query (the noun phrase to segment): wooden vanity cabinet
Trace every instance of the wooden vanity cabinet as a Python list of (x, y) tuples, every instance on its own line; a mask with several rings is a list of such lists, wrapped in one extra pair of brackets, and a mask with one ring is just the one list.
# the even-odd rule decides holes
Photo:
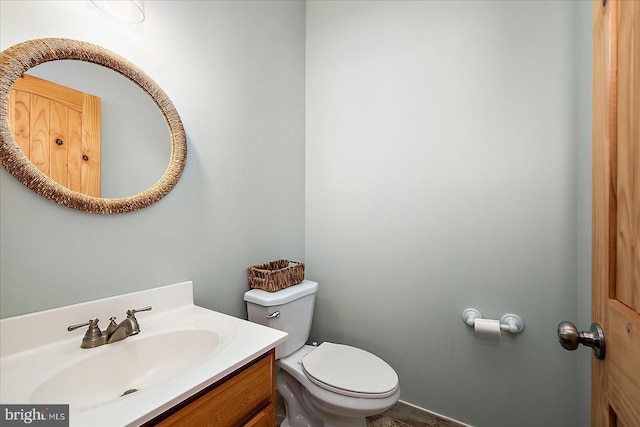
[(250, 427), (273, 427), (275, 423), (275, 351), (271, 350), (265, 354), (150, 421), (143, 426), (180, 427), (190, 426), (233, 427), (243, 426)]

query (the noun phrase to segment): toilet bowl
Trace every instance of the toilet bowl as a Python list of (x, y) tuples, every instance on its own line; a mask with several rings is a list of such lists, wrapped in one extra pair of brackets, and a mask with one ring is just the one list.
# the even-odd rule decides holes
[[(299, 425), (350, 426), (366, 426), (365, 417), (383, 412), (395, 404), (399, 398), (400, 393), (397, 376), (394, 370), (382, 360), (371, 354), (357, 348), (325, 342), (318, 347), (307, 345), (290, 355), (279, 360), (280, 371), (277, 377), (278, 389), (287, 402), (287, 393), (302, 396), (301, 408), (290, 412), (301, 414), (309, 413), (319, 415), (324, 424), (295, 424), (289, 420), (289, 425), (295, 427)], [(338, 359), (346, 355), (344, 363), (338, 364)], [(315, 374), (311, 376), (309, 369)], [(343, 376), (346, 371), (351, 373)], [(296, 389), (296, 384), (302, 388)]]
[(288, 340), (276, 348), (277, 363), (280, 369), (276, 377), (277, 388), (285, 401), (287, 415), (282, 427), (366, 427), (365, 417), (383, 412), (398, 401), (400, 394), (397, 374), (388, 364), (378, 357), (364, 350), (347, 345), (325, 342), (317, 346), (305, 345), (310, 329), (315, 297), (319, 285), (315, 282), (305, 280), (300, 284), (272, 293), (254, 289), (245, 293), (249, 320), (290, 333)]

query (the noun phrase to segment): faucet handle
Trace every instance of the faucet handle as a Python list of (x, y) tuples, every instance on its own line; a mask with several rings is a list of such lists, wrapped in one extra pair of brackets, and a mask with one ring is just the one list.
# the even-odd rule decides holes
[(89, 326), (84, 336), (82, 341), (81, 348), (92, 348), (104, 344), (104, 340), (106, 336), (103, 335), (98, 325), (99, 319), (91, 319), (87, 322), (80, 324), (76, 325), (72, 325), (68, 327), (68, 331), (72, 331), (81, 327), (85, 326)]
[(152, 306), (148, 306), (143, 308), (137, 309), (131, 309), (127, 310), (127, 316), (130, 317), (135, 317), (135, 313), (143, 311), (148, 311), (152, 310)]
[(89, 326), (90, 329), (98, 326), (99, 319), (95, 318), (97, 319), (91, 319), (88, 321), (84, 323), (75, 325), (68, 326), (67, 331), (72, 331), (85, 326)]

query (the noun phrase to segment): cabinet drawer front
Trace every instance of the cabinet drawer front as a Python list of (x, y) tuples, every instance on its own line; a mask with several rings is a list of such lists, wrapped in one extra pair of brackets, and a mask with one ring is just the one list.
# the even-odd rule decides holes
[(206, 426), (225, 427), (238, 426), (248, 421), (260, 411), (274, 401), (273, 364), (273, 351), (268, 355), (217, 386), (212, 390), (157, 424), (164, 427), (173, 426)]
[(275, 411), (273, 404), (263, 410), (243, 426), (246, 427), (273, 427), (275, 424)]

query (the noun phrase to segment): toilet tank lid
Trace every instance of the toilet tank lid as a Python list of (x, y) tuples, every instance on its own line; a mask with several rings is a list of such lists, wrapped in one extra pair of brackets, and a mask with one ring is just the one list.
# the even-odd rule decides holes
[(318, 288), (318, 283), (309, 280), (305, 280), (300, 283), (275, 292), (269, 292), (258, 289), (253, 289), (244, 293), (244, 300), (256, 304), (263, 306), (272, 306), (281, 305), (303, 297), (315, 293)]

